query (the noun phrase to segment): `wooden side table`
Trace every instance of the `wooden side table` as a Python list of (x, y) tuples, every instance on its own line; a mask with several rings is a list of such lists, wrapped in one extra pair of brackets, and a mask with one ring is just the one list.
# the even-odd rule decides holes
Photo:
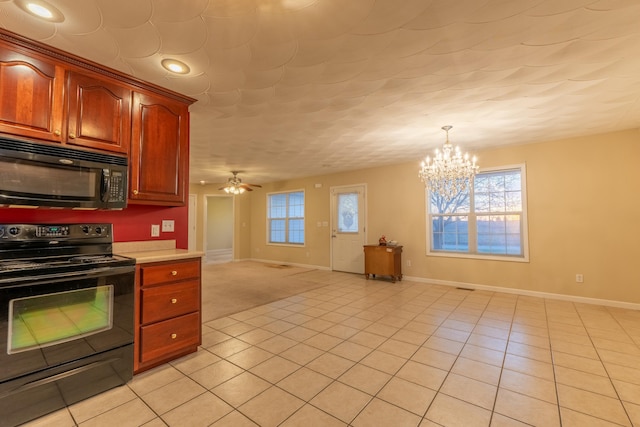
[(376, 275), (384, 275), (391, 276), (393, 283), (397, 280), (402, 281), (401, 260), (402, 246), (391, 246), (369, 245), (364, 245), (365, 267), (365, 275), (367, 280), (371, 274), (375, 278)]

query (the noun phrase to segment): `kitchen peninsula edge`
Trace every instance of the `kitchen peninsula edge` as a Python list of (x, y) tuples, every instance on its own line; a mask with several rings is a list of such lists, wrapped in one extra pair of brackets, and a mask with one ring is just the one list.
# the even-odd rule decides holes
[(113, 242), (113, 253), (119, 255), (136, 259), (137, 264), (193, 258), (201, 258), (205, 255), (202, 251), (198, 251), (183, 249), (176, 249), (176, 240), (153, 240), (151, 241), (117, 242)]

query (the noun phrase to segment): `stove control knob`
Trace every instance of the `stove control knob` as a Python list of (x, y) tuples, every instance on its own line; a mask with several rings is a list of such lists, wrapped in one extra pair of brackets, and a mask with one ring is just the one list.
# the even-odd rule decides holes
[(19, 234), (21, 230), (19, 227), (12, 227), (8, 229), (10, 235), (15, 236)]
[(85, 225), (86, 226), (82, 226), (81, 229), (83, 233), (88, 234), (90, 229), (89, 228), (89, 227)]
[(103, 230), (102, 231), (102, 227), (97, 226), (96, 228), (95, 226), (95, 231), (97, 234), (101, 234)]

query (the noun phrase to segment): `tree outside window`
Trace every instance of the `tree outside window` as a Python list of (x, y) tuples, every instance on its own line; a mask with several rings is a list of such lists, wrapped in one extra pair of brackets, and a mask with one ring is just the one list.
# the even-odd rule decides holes
[(527, 250), (524, 165), (514, 167), (504, 168), (481, 172), (476, 175), (472, 190), (460, 192), (450, 200), (446, 200), (437, 194), (432, 194), (427, 191), (429, 203), (428, 209), (429, 253), (433, 255), (442, 254), (455, 254), (477, 256), (504, 257), (526, 259)]

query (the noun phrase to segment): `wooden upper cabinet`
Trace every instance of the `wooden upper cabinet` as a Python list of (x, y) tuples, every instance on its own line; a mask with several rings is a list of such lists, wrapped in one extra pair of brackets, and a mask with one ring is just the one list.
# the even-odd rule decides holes
[(64, 69), (51, 60), (37, 54), (28, 55), (0, 40), (0, 132), (21, 136), (56, 141), (62, 141)]
[(129, 199), (131, 203), (136, 203), (181, 206), (185, 204), (188, 172), (189, 114), (187, 104), (152, 93), (142, 92), (134, 92), (132, 110), (132, 132), (130, 156), (130, 186)]
[(0, 42), (0, 132), (29, 138), (33, 138), (122, 153), (128, 153), (130, 138), (132, 90), (124, 85), (98, 78), (88, 71), (84, 73), (68, 70), (65, 65), (38, 53), (16, 49), (4, 42)]
[(189, 156), (189, 106), (196, 100), (141, 80), (0, 28), (0, 135), (15, 135), (31, 140), (49, 141), (89, 149), (129, 154), (129, 203), (174, 206), (184, 206), (187, 192)]
[(86, 74), (70, 71), (67, 75), (67, 109), (68, 113), (66, 135), (66, 143), (75, 145), (123, 153), (128, 153), (129, 149), (131, 130), (131, 102), (132, 90), (125, 86), (102, 80)]

